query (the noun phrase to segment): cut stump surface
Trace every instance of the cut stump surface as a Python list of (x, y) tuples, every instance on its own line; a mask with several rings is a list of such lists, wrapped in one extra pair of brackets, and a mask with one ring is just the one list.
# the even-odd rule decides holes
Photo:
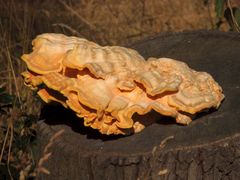
[(139, 42), (131, 47), (139, 51), (145, 58), (152, 57), (168, 57), (186, 62), (190, 67), (198, 71), (204, 71), (210, 73), (223, 89), (225, 95), (225, 99), (219, 109), (200, 113), (195, 117), (193, 122), (188, 126), (182, 126), (175, 123), (171, 118), (161, 118), (158, 123), (153, 124), (146, 128), (140, 133), (129, 136), (111, 136), (101, 135), (96, 131), (90, 128), (84, 127), (81, 119), (77, 118), (71, 111), (58, 106), (47, 106), (43, 108), (42, 115), (38, 131), (40, 152), (38, 157), (42, 157), (44, 149), (53, 135), (60, 130), (64, 128), (64, 133), (55, 139), (48, 151), (53, 153), (47, 161), (43, 163), (43, 166), (50, 171), (50, 176), (40, 172), (39, 179), (72, 179), (94, 179), (98, 180), (111, 179), (118, 180), (127, 179), (189, 179), (193, 180), (198, 179), (240, 179), (240, 84), (240, 35), (235, 33), (231, 33), (200, 31), (195, 32), (171, 33), (164, 34)]

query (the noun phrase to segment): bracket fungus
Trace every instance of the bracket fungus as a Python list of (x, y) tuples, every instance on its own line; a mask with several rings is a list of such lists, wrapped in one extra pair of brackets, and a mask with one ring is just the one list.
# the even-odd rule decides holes
[[(169, 116), (175, 118), (177, 123), (188, 125), (191, 121), (190, 115), (211, 107), (218, 108), (224, 97), (221, 87), (214, 80), (211, 75), (205, 72), (198, 72), (188, 67), (186, 63), (167, 58), (150, 58), (146, 61), (139, 53), (132, 49), (116, 46), (101, 46), (85, 39), (74, 37), (70, 37), (60, 34), (53, 34), (49, 33), (37, 36), (33, 41), (33, 52), (22, 56), (23, 61), (27, 64), (27, 71), (22, 73), (26, 85), (33, 89), (38, 91), (39, 96), (47, 103), (54, 101), (61, 103), (64, 107), (72, 109), (76, 115), (84, 119), (84, 125), (97, 129), (103, 134), (126, 134), (130, 132), (140, 132), (147, 124), (141, 116), (153, 110), (164, 116)], [(132, 118), (134, 113), (139, 114), (137, 121)]]

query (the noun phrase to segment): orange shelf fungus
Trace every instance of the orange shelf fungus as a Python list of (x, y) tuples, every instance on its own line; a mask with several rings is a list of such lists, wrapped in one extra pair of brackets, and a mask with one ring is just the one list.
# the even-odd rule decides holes
[[(61, 103), (64, 107), (72, 109), (76, 115), (84, 119), (84, 125), (97, 129), (103, 134), (126, 134), (130, 132), (139, 132), (144, 129), (147, 123), (141, 116), (148, 113), (153, 110), (164, 116), (169, 116), (175, 118), (177, 123), (188, 125), (191, 121), (190, 114), (194, 114), (202, 110), (213, 107), (218, 108), (224, 97), (221, 87), (214, 80), (211, 75), (205, 72), (198, 72), (190, 68), (183, 62), (167, 58), (150, 58), (146, 61), (139, 53), (132, 49), (116, 46), (101, 46), (85, 39), (74, 37), (70, 37), (60, 34), (39, 34), (33, 42), (33, 52), (22, 56), (23, 61), (27, 64), (28, 70), (22, 73), (26, 85), (33, 89), (37, 90), (40, 97), (47, 103), (54, 101)], [(139, 114), (138, 119), (132, 118), (135, 113)]]

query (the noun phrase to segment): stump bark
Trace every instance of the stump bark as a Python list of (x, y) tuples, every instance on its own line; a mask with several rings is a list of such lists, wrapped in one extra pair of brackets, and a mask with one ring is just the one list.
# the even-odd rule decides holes
[[(41, 121), (39, 121), (38, 139), (39, 141), (39, 158), (43, 157), (43, 153), (52, 152), (51, 156), (43, 163), (43, 167), (50, 171), (49, 175), (42, 173), (38, 174), (39, 179), (48, 179), (55, 180), (68, 179), (73, 180), (78, 179), (101, 180), (110, 179), (108, 180), (162, 179), (166, 180), (179, 179), (188, 179), (192, 180), (209, 179), (240, 179), (240, 61), (240, 35), (235, 33), (212, 32), (204, 31), (199, 31), (195, 32), (169, 33), (150, 38), (133, 45), (132, 48), (136, 49), (146, 58), (151, 56), (156, 57), (168, 57), (186, 62), (192, 68), (198, 71), (205, 71), (211, 74), (214, 78), (222, 87), (226, 97), (220, 108), (216, 111), (212, 110), (207, 113), (199, 113), (193, 122), (188, 126), (181, 126), (177, 124), (171, 119), (160, 120), (156, 123), (149, 126), (140, 133), (129, 136), (105, 136), (92, 129), (83, 126), (82, 120), (76, 117), (73, 112), (58, 106), (45, 106), (42, 111)], [(46, 146), (55, 133), (64, 128), (64, 133), (60, 136), (55, 138), (46, 150)]]

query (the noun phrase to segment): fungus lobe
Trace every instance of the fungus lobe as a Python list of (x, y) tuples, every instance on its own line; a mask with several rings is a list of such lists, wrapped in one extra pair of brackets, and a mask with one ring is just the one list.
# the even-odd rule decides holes
[(191, 119), (187, 114), (194, 114), (202, 110), (213, 107), (217, 109), (224, 98), (221, 88), (211, 75), (205, 72), (198, 72), (188, 67), (187, 63), (167, 58), (150, 58), (145, 61), (143, 57), (136, 51), (132, 49), (116, 46), (101, 46), (85, 39), (74, 37), (68, 37), (64, 35), (47, 33), (38, 36), (33, 41), (33, 52), (22, 56), (23, 61), (27, 64), (27, 71), (22, 73), (26, 85), (33, 89), (38, 91), (39, 96), (47, 103), (54, 101), (61, 103), (64, 107), (72, 109), (79, 117), (83, 118), (85, 126), (89, 126), (97, 130), (103, 134), (127, 134), (133, 132), (139, 132), (144, 129), (146, 125), (153, 123), (152, 119), (147, 120), (138, 115), (138, 119), (132, 119), (135, 113), (142, 115), (146, 114), (153, 110), (162, 115), (175, 118), (177, 123), (186, 125), (190, 123)]

